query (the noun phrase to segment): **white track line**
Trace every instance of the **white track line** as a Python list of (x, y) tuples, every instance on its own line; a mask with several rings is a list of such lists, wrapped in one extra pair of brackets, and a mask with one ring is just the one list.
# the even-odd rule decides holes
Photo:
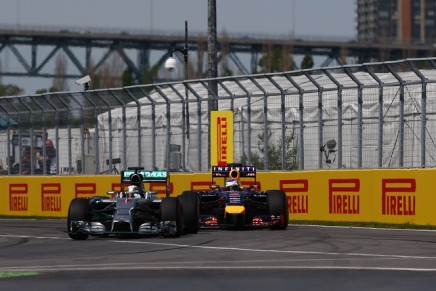
[[(286, 250), (262, 249), (241, 248), (231, 247), (221, 247), (207, 246), (195, 245), (181, 244), (161, 242), (137, 241), (125, 240), (115, 240), (107, 239), (106, 242), (137, 244), (149, 245), (162, 246), (166, 246), (180, 248), (190, 248), (212, 250), (227, 250), (231, 251), (254, 252), (272, 253), (295, 254), (310, 254), (319, 255), (342, 256), (355, 256), (366, 257), (379, 258), (402, 259), (427, 259), (432, 260), (436, 259), (436, 256), (415, 256), (388, 254), (355, 253), (326, 252), (310, 251)], [(70, 238), (60, 237), (29, 236), (27, 235), (0, 235), (0, 237), (19, 238), (47, 239), (58, 240), (70, 240)]]
[[(122, 270), (170, 270), (174, 271), (181, 270), (228, 270), (344, 270), (367, 271), (399, 271), (422, 272), (436, 272), (436, 268), (410, 268), (404, 267), (405, 268), (396, 267), (398, 268), (386, 267), (363, 267), (341, 266), (287, 266), (277, 265), (273, 266), (269, 265), (261, 266), (231, 266), (227, 265), (217, 266), (186, 266), (182, 265), (176, 266), (142, 266), (135, 264), (131, 266), (123, 266)], [(85, 266), (81, 265), (59, 265), (43, 266), (21, 267), (0, 268), (0, 273), (5, 272), (49, 272), (72, 271), (120, 271), (120, 265), (108, 266), (104, 264), (101, 265), (89, 265)]]
[(390, 258), (399, 259), (397, 258), (406, 259), (436, 259), (436, 257), (420, 256), (393, 255), (376, 254), (358, 253), (351, 253), (329, 252), (305, 251), (277, 250), (267, 249), (252, 249), (246, 248), (224, 247), (203, 246), (193, 245), (180, 244), (168, 243), (161, 243), (141, 241), (133, 241), (117, 240), (112, 242), (120, 243), (143, 244), (151, 245), (168, 246), (182, 248), (212, 249), (213, 250), (230, 250), (234, 251), (257, 252), (282, 253), (297, 254), (308, 254), (327, 255), (331, 255), (335, 256), (340, 255), (352, 256), (373, 257)]

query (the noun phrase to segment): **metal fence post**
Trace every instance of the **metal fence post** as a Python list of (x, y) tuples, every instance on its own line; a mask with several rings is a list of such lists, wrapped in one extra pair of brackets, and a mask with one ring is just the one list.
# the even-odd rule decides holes
[(400, 168), (404, 167), (404, 113), (404, 91), (405, 83), (404, 81), (397, 72), (393, 70), (392, 65), (391, 67), (392, 62), (385, 62), (384, 64), (385, 66), (394, 77), (398, 80), (400, 89), (400, 93), (399, 126), (399, 132), (398, 136), (399, 144), (399, 166)]
[(410, 60), (405, 61), (410, 67), (415, 74), (421, 79), (421, 91), (422, 89), (421, 96), (421, 167), (425, 167), (426, 165), (426, 136), (427, 124), (426, 126), (427, 118), (427, 78), (417, 69), (415, 64)]
[(362, 114), (363, 99), (362, 95), (363, 89), (363, 85), (354, 75), (354, 74), (349, 71), (349, 67), (344, 66), (342, 67), (345, 73), (357, 84), (358, 88), (357, 105), (358, 103), (358, 168), (362, 168), (363, 164), (363, 112)]
[(343, 164), (342, 162), (342, 158), (343, 152), (342, 153), (343, 136), (342, 132), (343, 128), (342, 114), (343, 110), (343, 100), (342, 95), (343, 85), (338, 82), (331, 74), (327, 69), (323, 69), (324, 72), (327, 76), (337, 87), (338, 93), (337, 103), (337, 107), (338, 113), (337, 114), (338, 134), (338, 142), (337, 140), (338, 147), (337, 164), (337, 168), (342, 168)]

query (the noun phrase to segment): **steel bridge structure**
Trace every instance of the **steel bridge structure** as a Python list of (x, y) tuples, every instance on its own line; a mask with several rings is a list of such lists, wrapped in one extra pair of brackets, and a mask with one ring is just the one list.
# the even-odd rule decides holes
[[(89, 29), (65, 27), (0, 26), (0, 76), (19, 77), (36, 77), (55, 78), (53, 64), (58, 53), (62, 52), (68, 57), (68, 70), (59, 77), (66, 78), (79, 78), (89, 73), (91, 65), (93, 71), (97, 71), (114, 54), (118, 54), (126, 66), (132, 73), (136, 84), (142, 84), (144, 79), (144, 73), (152, 68), (158, 68), (162, 67), (171, 49), (180, 48), (186, 44), (184, 32), (153, 31), (131, 31), (111, 29)], [(324, 58), (321, 67), (327, 67), (331, 65), (341, 65), (379, 61), (385, 61), (408, 58), (419, 58), (435, 56), (436, 47), (431, 44), (406, 44), (389, 41), (381, 43), (360, 43), (352, 39), (300, 37), (285, 35), (235, 35), (229, 34), (218, 39), (218, 65), (224, 59), (232, 63), (242, 75), (258, 73), (258, 60), (270, 48), (286, 48), (294, 55), (303, 55), (307, 54)], [(189, 53), (192, 54), (204, 51), (207, 46), (207, 37), (206, 33), (190, 32), (188, 40)], [(208, 74), (205, 69), (203, 75), (197, 75), (196, 78), (204, 78)], [(7, 65), (14, 62), (13, 66)], [(293, 69), (299, 69), (297, 65)]]

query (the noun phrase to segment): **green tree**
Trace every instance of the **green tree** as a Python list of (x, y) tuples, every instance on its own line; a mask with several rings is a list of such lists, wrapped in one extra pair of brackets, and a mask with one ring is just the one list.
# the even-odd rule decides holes
[(50, 90), (52, 92), (51, 90), (53, 89), (58, 92), (61, 91), (68, 91), (67, 79), (65, 77), (67, 73), (67, 61), (66, 57), (62, 54), (59, 54), (56, 59), (55, 66), (55, 70), (54, 72), (55, 76), (53, 80), (52, 86)]
[[(91, 83), (92, 89), (107, 88), (111, 88), (122, 87), (122, 82), (123, 82), (122, 78), (125, 71), (126, 65), (120, 55), (121, 54), (112, 53), (109, 57), (108, 56), (102, 65), (97, 71), (93, 70), (91, 65), (89, 66), (92, 77), (91, 78), (92, 82)], [(98, 78), (98, 80), (95, 79)]]
[(97, 89), (101, 88), (101, 78), (99, 74), (92, 74), (91, 79), (91, 86), (90, 84), (91, 88), (89, 89)]
[(303, 69), (309, 69), (313, 68), (314, 64), (314, 62), (312, 56), (310, 54), (306, 53), (303, 58), (300, 66), (302, 70)]
[(54, 87), (50, 87), (49, 89), (43, 88), (39, 89), (35, 91), (35, 94), (44, 94), (50, 92), (60, 92), (60, 90), (58, 88)]
[(134, 85), (134, 81), (133, 74), (132, 70), (128, 67), (129, 68), (125, 69), (122, 75), (122, 85), (123, 87), (130, 86)]
[(148, 70), (145, 70), (143, 74), (143, 84), (151, 84), (155, 82), (153, 81), (157, 78), (159, 70), (159, 66), (158, 65), (154, 65), (153, 67)]
[[(290, 135), (285, 136), (285, 165), (284, 170), (294, 170), (298, 169), (297, 155), (298, 149), (295, 144), (296, 134), (294, 129)], [(281, 136), (277, 144), (270, 144), (266, 145), (268, 153), (269, 169), (272, 170), (278, 170), (282, 169), (282, 138)], [(251, 154), (251, 164), (255, 166), (259, 169), (265, 169), (265, 137), (262, 133), (257, 135), (258, 141), (258, 147), (259, 151)], [(248, 158), (245, 151), (241, 159), (241, 163), (245, 164), (248, 163)], [(271, 131), (268, 127), (267, 135), (269, 140), (272, 135)]]
[(14, 96), (18, 95), (23, 94), (24, 90), (24, 89), (12, 84), (5, 84), (7, 85), (0, 84), (0, 96)]
[(259, 61), (260, 73), (270, 73), (287, 71), (292, 70), (294, 66), (294, 62), (292, 57), (290, 54), (290, 47), (276, 48), (268, 47), (266, 53), (261, 57)]
[[(4, 84), (3, 85), (2, 80), (0, 75), (0, 96), (14, 96), (18, 95), (23, 94), (24, 90), (24, 89), (12, 84)], [(2, 71), (2, 63), (0, 59), (0, 71)]]
[(229, 46), (230, 41), (227, 32), (224, 30), (222, 34), (221, 41), (220, 40), (221, 50), (221, 54), (220, 71), (220, 75), (224, 77), (229, 76), (233, 76), (233, 72), (230, 67), (229, 62), (230, 49)]

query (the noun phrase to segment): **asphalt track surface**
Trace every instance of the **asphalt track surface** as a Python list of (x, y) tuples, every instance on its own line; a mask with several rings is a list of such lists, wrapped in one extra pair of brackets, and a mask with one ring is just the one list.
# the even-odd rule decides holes
[(30, 220), (0, 219), (0, 290), (205, 290), (427, 290), (436, 290), (436, 231), (395, 230), (340, 227), (303, 226), (291, 225), (285, 231), (257, 230), (236, 231), (232, 230), (201, 230), (197, 235), (188, 235), (177, 238), (149, 237), (143, 238), (102, 238), (92, 237), (85, 241), (74, 241), (67, 237), (65, 220)]

